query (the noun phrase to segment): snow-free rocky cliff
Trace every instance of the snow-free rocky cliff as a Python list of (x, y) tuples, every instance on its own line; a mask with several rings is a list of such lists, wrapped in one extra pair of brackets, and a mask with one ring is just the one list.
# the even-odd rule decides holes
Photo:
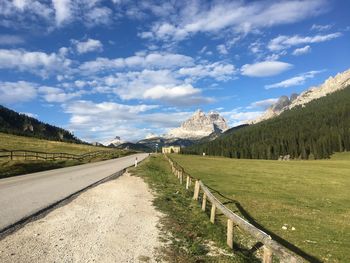
[(199, 139), (209, 135), (214, 132), (222, 132), (228, 129), (228, 126), (224, 118), (216, 112), (210, 112), (206, 115), (203, 111), (197, 110), (192, 117), (182, 123), (180, 127), (172, 130), (164, 137), (169, 138), (195, 139)]
[(334, 77), (328, 78), (324, 83), (317, 87), (312, 87), (298, 95), (294, 94), (290, 97), (284, 96), (280, 97), (278, 101), (267, 109), (263, 115), (256, 119), (251, 122), (256, 123), (275, 117), (279, 115), (284, 111), (295, 107), (299, 105), (303, 106), (311, 101), (325, 96), (336, 91), (343, 89), (350, 85), (350, 68), (349, 70), (339, 73)]

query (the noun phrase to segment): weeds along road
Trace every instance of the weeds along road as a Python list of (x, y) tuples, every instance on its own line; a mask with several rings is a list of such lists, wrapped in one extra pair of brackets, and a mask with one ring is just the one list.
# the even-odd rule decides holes
[(136, 156), (140, 162), (149, 155), (142, 153), (105, 161), (64, 168), (46, 171), (8, 178), (0, 180), (0, 232), (10, 226), (18, 222), (22, 219), (28, 217), (73, 194), (105, 178), (134, 164)]

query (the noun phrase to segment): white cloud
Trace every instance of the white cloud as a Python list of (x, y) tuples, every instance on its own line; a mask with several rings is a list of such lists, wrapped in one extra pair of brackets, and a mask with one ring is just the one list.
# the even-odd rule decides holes
[(221, 44), (217, 46), (217, 49), (219, 53), (225, 55), (229, 53), (225, 45)]
[(84, 41), (82, 41), (72, 40), (72, 43), (75, 44), (76, 48), (78, 53), (81, 54), (94, 51), (101, 51), (103, 50), (103, 46), (101, 42), (98, 40), (93, 39), (89, 38), (88, 40)]
[(65, 102), (74, 98), (80, 97), (81, 95), (85, 93), (84, 91), (80, 90), (81, 91), (71, 92), (67, 92), (62, 89), (54, 87), (44, 86), (38, 88), (38, 92), (39, 92), (46, 102), (55, 103), (60, 103)]
[(295, 49), (292, 54), (296, 56), (302, 55), (310, 52), (311, 50), (311, 48), (308, 44), (307, 46), (300, 48)]
[(309, 79), (316, 77), (314, 76), (324, 71), (310, 71), (305, 73), (304, 73), (286, 80), (276, 83), (268, 85), (265, 86), (265, 89), (280, 88), (286, 88), (294, 86), (297, 86), (305, 84), (306, 80)]
[(195, 79), (203, 78), (208, 77), (214, 78), (214, 79), (223, 81), (227, 80), (232, 79), (236, 72), (234, 65), (226, 63), (220, 62), (213, 62), (215, 63), (207, 64), (202, 64), (191, 67), (180, 68), (179, 70), (179, 74), (181, 75), (185, 75)]
[(311, 28), (311, 30), (320, 31), (325, 31), (330, 30), (333, 26), (332, 24), (324, 25), (313, 24)]
[(40, 117), (36, 114), (28, 112), (20, 112), (20, 114), (23, 114), (33, 118), (37, 118)]
[(22, 37), (14, 35), (9, 35), (3, 34), (5, 35), (0, 35), (0, 45), (15, 45), (24, 43), (24, 39)]
[(273, 39), (269, 42), (268, 47), (271, 51), (277, 51), (289, 48), (293, 46), (300, 45), (323, 42), (331, 40), (339, 37), (342, 36), (342, 33), (338, 32), (334, 33), (333, 33), (325, 35), (307, 36), (305, 37), (296, 35), (292, 36), (289, 36), (281, 35)]
[(265, 62), (260, 62), (253, 64), (246, 64), (242, 66), (241, 70), (241, 74), (246, 76), (255, 77), (264, 77), (277, 75), (291, 68), (292, 66), (291, 64), (283, 62), (277, 61), (263, 61)]
[(68, 22), (72, 17), (71, 8), (72, 8), (71, 4), (71, 0), (52, 0), (52, 3), (55, 10), (55, 20), (57, 25), (59, 26), (65, 22)]
[(234, 109), (231, 111), (225, 112), (221, 112), (220, 114), (225, 117), (229, 124), (229, 126), (234, 127), (240, 125), (249, 123), (260, 116), (265, 112), (263, 111), (245, 111), (240, 108), (236, 108), (238, 109)]
[(326, 2), (323, 0), (298, 1), (291, 0), (287, 1), (276, 2), (266, 1), (257, 1), (249, 3), (242, 1), (218, 1), (211, 4), (206, 4), (192, 1), (180, 6), (178, 12), (171, 17), (174, 18), (166, 21), (158, 21), (152, 26), (150, 31), (140, 34), (141, 37), (175, 41), (183, 40), (191, 35), (201, 32), (217, 33), (221, 30), (230, 29), (235, 32), (245, 34), (261, 28), (271, 27), (277, 25), (293, 23), (318, 14), (323, 12)]
[(92, 73), (118, 69), (122, 69), (127, 67), (132, 68), (169, 68), (185, 66), (190, 66), (195, 63), (191, 57), (179, 54), (167, 53), (157, 53), (155, 52), (146, 54), (146, 53), (135, 54), (134, 56), (123, 58), (110, 59), (106, 58), (98, 58), (92, 61), (88, 61), (80, 65), (80, 70), (88, 74)]
[(200, 90), (195, 88), (190, 84), (183, 84), (185, 85), (181, 85), (172, 87), (161, 86), (159, 85), (146, 90), (143, 96), (144, 98), (155, 99), (163, 99), (167, 100), (168, 99), (179, 98), (183, 98), (189, 96), (197, 95), (201, 92)]
[(29, 101), (35, 98), (36, 98), (37, 94), (36, 85), (33, 83), (23, 81), (19, 81), (17, 82), (0, 82), (0, 103), (3, 104), (7, 104), (23, 102)]
[(111, 102), (106, 102), (96, 103), (89, 101), (76, 101), (65, 104), (64, 108), (65, 112), (71, 114), (69, 128), (78, 132), (83, 138), (87, 138), (91, 141), (96, 141), (107, 142), (117, 135), (130, 140), (136, 140), (144, 138), (146, 134), (151, 133), (164, 131), (168, 128), (172, 128), (178, 126), (180, 122), (187, 118), (192, 113), (186, 112), (161, 112), (153, 113), (152, 110), (156, 109), (160, 106), (143, 104), (135, 105), (130, 105)]
[(92, 27), (98, 25), (105, 25), (116, 19), (121, 17), (121, 16), (117, 8), (114, 13), (109, 7), (104, 6), (104, 1), (96, 0), (58, 0), (46, 1), (24, 0), (0, 0), (0, 15), (4, 15), (5, 19), (0, 20), (0, 25), (13, 29), (14, 28), (22, 28), (30, 30), (40, 30), (45, 29), (49, 31), (65, 26), (73, 22), (78, 22), (88, 27)]
[(274, 104), (278, 101), (278, 98), (270, 98), (268, 99), (256, 101), (250, 104), (247, 108), (247, 109), (256, 108), (261, 108), (265, 109)]
[(0, 69), (16, 69), (22, 71), (26, 71), (34, 73), (43, 77), (47, 77), (50, 73), (55, 72), (63, 71), (68, 69), (71, 63), (70, 60), (55, 53), (48, 54), (43, 52), (31, 52), (21, 49), (0, 49)]
[(146, 99), (160, 100), (167, 103), (174, 105), (180, 105), (182, 106), (189, 105), (189, 106), (201, 104), (213, 102), (213, 100), (209, 98), (201, 97), (201, 89), (195, 88), (190, 84), (184, 84), (177, 86), (162, 86), (158, 85), (149, 89), (144, 92), (143, 97)]

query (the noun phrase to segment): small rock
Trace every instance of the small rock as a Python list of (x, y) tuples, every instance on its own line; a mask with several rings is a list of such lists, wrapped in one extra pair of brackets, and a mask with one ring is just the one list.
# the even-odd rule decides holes
[(292, 227), (291, 230), (294, 231), (297, 229), (294, 227)]
[(282, 226), (283, 231), (284, 230), (287, 230), (287, 227), (286, 226)]

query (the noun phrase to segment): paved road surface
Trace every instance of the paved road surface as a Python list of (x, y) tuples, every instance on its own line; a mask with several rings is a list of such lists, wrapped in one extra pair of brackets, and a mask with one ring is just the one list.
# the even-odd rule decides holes
[(0, 231), (24, 218), (29, 216), (45, 208), (94, 183), (134, 164), (136, 156), (140, 162), (149, 155), (147, 154), (137, 154), (116, 159), (64, 168), (18, 176), (0, 180)]

